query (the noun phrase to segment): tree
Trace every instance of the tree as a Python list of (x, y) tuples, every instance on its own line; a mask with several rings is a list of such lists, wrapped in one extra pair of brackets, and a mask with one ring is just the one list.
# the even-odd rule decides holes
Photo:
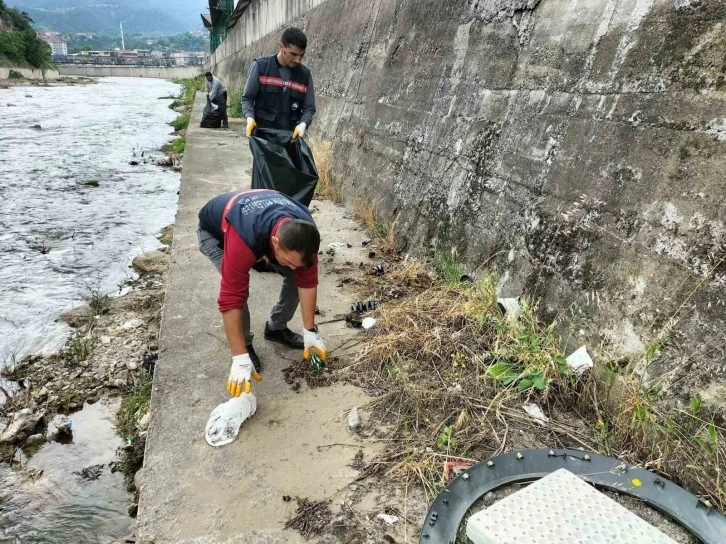
[(38, 38), (34, 30), (30, 30), (22, 33), (25, 44), (25, 60), (35, 68), (46, 68), (52, 65), (53, 61), (52, 56), (52, 51), (50, 45)]
[(19, 64), (23, 64), (25, 61), (25, 45), (24, 41), (18, 38), (15, 33), (0, 31), (0, 57), (4, 57), (12, 63)]

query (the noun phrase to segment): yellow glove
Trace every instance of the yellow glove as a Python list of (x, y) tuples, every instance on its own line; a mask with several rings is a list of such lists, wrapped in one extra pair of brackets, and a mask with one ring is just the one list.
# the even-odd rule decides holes
[(255, 118), (248, 117), (247, 120), (246, 134), (248, 137), (252, 135), (252, 133), (257, 127), (257, 125), (254, 119)]
[(227, 383), (227, 390), (232, 396), (237, 397), (242, 393), (250, 393), (252, 384), (250, 379), (254, 378), (257, 382), (261, 382), (261, 376), (255, 370), (249, 355), (245, 353), (233, 357), (230, 372)]
[(296, 126), (293, 132), (293, 139), (304, 136), (306, 129), (306, 123), (302, 122)]
[(316, 327), (314, 330), (304, 330), (303, 340), (304, 338), (304, 352), (303, 357), (308, 360), (311, 356), (313, 351), (316, 351), (322, 361), (326, 360), (327, 355), (325, 347), (321, 337)]

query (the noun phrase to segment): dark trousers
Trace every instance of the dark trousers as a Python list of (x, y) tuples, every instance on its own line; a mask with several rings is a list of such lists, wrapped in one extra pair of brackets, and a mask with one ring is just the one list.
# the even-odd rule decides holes
[(228, 123), (227, 104), (227, 100), (228, 96), (227, 91), (224, 91), (212, 101), (213, 103), (219, 107), (222, 118), (222, 125), (227, 127)]

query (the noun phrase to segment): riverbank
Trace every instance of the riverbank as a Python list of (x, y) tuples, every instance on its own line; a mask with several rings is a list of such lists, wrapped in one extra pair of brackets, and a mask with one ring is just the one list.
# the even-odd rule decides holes
[[(29, 357), (6, 367), (2, 373), (13, 393), (7, 402), (0, 406), (0, 440), (0, 460), (19, 470), (48, 442), (56, 441), (66, 443), (73, 442), (73, 426), (54, 428), (50, 423), (58, 415), (65, 415), (71, 422), (75, 412), (95, 403), (120, 400), (115, 426), (125, 443), (117, 459), (107, 467), (88, 467), (91, 471), (119, 470), (125, 475), (128, 491), (136, 494), (139, 477), (134, 477), (142, 464), (152, 378), (158, 351), (158, 333), (168, 267), (168, 251), (173, 233), (170, 226), (161, 233), (160, 240), (164, 245), (161, 249), (140, 255), (132, 262), (140, 277), (125, 282), (115, 294), (105, 295), (94, 289), (89, 290), (85, 305), (63, 315), (61, 319), (72, 327), (73, 331), (64, 348), (57, 353), (46, 357), (38, 356)], [(128, 508), (129, 515), (135, 516), (137, 498), (133, 495)]]
[[(4, 68), (0, 67), (0, 89), (4, 89), (17, 86), (40, 87), (45, 87), (67, 85), (81, 85), (92, 84), (97, 82), (95, 78), (80, 76), (60, 76), (57, 72), (51, 73), (42, 73), (38, 70)], [(50, 77), (43, 77), (46, 75)]]
[[(16, 103), (0, 116), (0, 146), (9, 151), (0, 155), (0, 183), (5, 189), (0, 216), (4, 261), (0, 310), (0, 364), (15, 381), (0, 381), (12, 400), (2, 406), (0, 428), (5, 443), (0, 448), (0, 536), (23, 540), (41, 537), (53, 542), (97, 543), (134, 532), (135, 521), (128, 515), (134, 513), (134, 451), (143, 450), (142, 410), (155, 357), (155, 339), (164, 291), (164, 271), (133, 257), (164, 245), (153, 235), (174, 219), (179, 175), (156, 167), (165, 157), (158, 152), (171, 133), (167, 125), (175, 115), (167, 108), (179, 88), (167, 81), (100, 78), (94, 86), (57, 85), (35, 89), (15, 87), (0, 92), (0, 101)], [(153, 254), (164, 261), (166, 250)], [(85, 300), (85, 307), (67, 312)], [(131, 259), (141, 268), (131, 269)]]

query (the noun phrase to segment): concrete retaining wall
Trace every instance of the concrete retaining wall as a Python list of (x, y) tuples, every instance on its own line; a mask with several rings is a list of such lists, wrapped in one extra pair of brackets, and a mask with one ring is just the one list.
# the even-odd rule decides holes
[(141, 77), (167, 79), (182, 79), (196, 76), (204, 71), (202, 66), (157, 67), (133, 66), (82, 65), (70, 65), (59, 65), (58, 68), (61, 75), (96, 77)]
[[(723, 57), (726, 50), (726, 4), (719, 0), (459, 0), (445, 3), (437, 0), (328, 0), (304, 15), (285, 22), (303, 27), (311, 41), (305, 58), (315, 77), (319, 109), (310, 134), (334, 141), (335, 169), (349, 199), (360, 193), (374, 200), (384, 218), (394, 219), (413, 250), (454, 249), (474, 268), (486, 263), (501, 271), (500, 292), (508, 296), (530, 293), (542, 299), (540, 314), (579, 331), (571, 346), (587, 341), (590, 347), (637, 359), (664, 338), (667, 356), (647, 369), (650, 378), (672, 370), (666, 385), (679, 392), (690, 386), (705, 386), (726, 361), (723, 343), (726, 326), (726, 91)], [(231, 88), (241, 89), (251, 58), (276, 51), (278, 31), (254, 42), (249, 26), (236, 26), (212, 69)]]
[(211, 61), (213, 65), (218, 63), (227, 57), (236, 54), (244, 48), (271, 33), (279, 38), (283, 25), (305, 14), (326, 0), (253, 0), (230, 34), (216, 50)]
[(56, 70), (45, 70), (21, 68), (14, 68), (0, 67), (0, 79), (8, 79), (11, 70), (21, 73), (26, 79), (42, 79), (53, 80), (59, 78), (59, 72)]

